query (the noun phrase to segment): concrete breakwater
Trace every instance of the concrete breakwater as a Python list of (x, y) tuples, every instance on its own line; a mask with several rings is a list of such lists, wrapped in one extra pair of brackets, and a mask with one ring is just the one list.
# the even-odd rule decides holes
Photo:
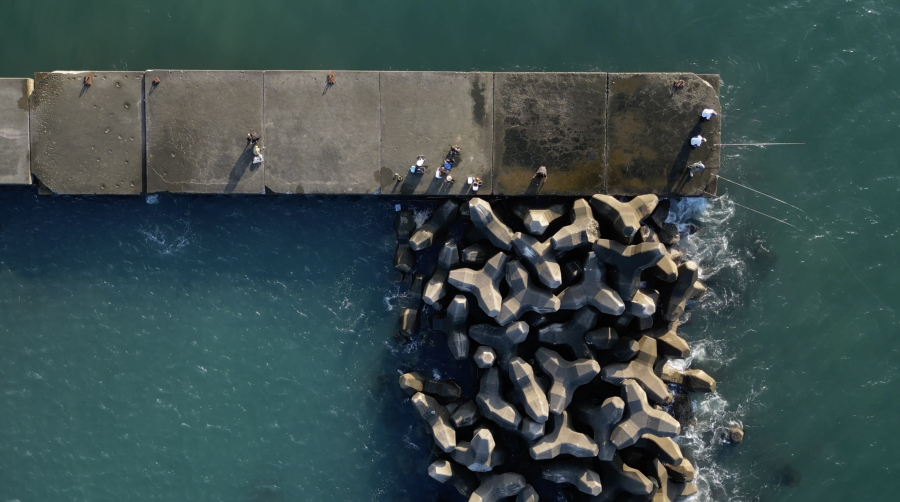
[[(235, 193), (373, 194), (431, 196), (473, 196), (468, 178), (479, 177), (484, 183), (477, 195), (633, 195), (644, 193), (678, 196), (704, 196), (717, 193), (714, 173), (720, 166), (721, 119), (699, 120), (702, 108), (719, 109), (719, 76), (687, 73), (600, 73), (383, 72), (333, 71), (333, 84), (327, 71), (203, 71), (153, 70), (141, 72), (57, 72), (36, 74), (34, 79), (0, 79), (0, 184), (36, 182), (49, 192), (62, 194)], [(451, 146), (460, 148), (451, 184), (433, 176)], [(547, 165), (550, 174), (544, 183), (531, 179), (536, 167)], [(419, 155), (426, 158), (424, 173), (408, 172)], [(707, 169), (690, 178), (687, 166), (702, 161)], [(688, 140), (700, 133), (709, 141), (693, 149)], [(253, 146), (261, 147), (262, 162), (254, 163)], [(249, 133), (261, 138), (254, 146), (247, 139)]]
[[(450, 356), (462, 364), (474, 363), (479, 390), (467, 396), (455, 381), (431, 379), (413, 367), (398, 380), (435, 441), (427, 474), (440, 483), (449, 483), (471, 502), (517, 497), (517, 501), (558, 500), (559, 484), (566, 500), (680, 500), (697, 492), (694, 467), (674, 439), (692, 422), (689, 392), (714, 392), (717, 382), (702, 370), (689, 368), (690, 346), (676, 333), (689, 302), (706, 293), (697, 264), (685, 258), (677, 246), (682, 236), (667, 219), (670, 201), (646, 194), (626, 201), (598, 193), (589, 199), (562, 200), (552, 205), (524, 205), (521, 200), (447, 200), (417, 229), (410, 211), (398, 210), (394, 222), (398, 241), (394, 268), (410, 277), (407, 301), (400, 313), (399, 337), (413, 338), (421, 328), (444, 333)], [(431, 266), (421, 258), (439, 247), (436, 263)], [(740, 442), (744, 431), (728, 430), (730, 442)]]

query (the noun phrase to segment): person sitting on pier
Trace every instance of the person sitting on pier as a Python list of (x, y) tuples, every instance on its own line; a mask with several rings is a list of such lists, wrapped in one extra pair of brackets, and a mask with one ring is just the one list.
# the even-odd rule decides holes
[(258, 144), (254, 144), (253, 149), (254, 159), (253, 157), (252, 163), (253, 165), (257, 165), (262, 163), (264, 159), (263, 158), (260, 148)]
[(707, 141), (707, 139), (703, 137), (701, 136), (703, 135), (698, 135), (696, 136), (691, 138), (690, 142), (691, 146), (695, 148), (698, 147), (702, 146), (703, 143)]
[(451, 146), (445, 158), (445, 163), (450, 163), (451, 167), (455, 167), (458, 163), (458, 158), (460, 154), (460, 148), (457, 146)]
[(475, 177), (473, 182), (472, 183), (472, 191), (477, 192), (482, 184), (482, 180), (478, 177)]
[(706, 121), (710, 121), (712, 117), (717, 116), (717, 112), (711, 108), (707, 108), (702, 110), (701, 114), (701, 118), (705, 120)]
[(537, 170), (533, 176), (533, 179), (538, 178), (541, 183), (545, 183), (548, 176), (547, 168), (544, 166), (540, 166)]

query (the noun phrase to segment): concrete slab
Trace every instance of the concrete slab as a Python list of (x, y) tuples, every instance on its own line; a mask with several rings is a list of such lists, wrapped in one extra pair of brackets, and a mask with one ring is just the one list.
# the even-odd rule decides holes
[[(466, 177), (479, 177), (483, 182), (478, 195), (491, 194), (491, 183), (493, 111), (493, 73), (411, 72), (381, 72), (380, 79), (382, 113), (381, 190), (383, 194), (463, 195), (472, 193), (470, 185), (466, 184)], [(435, 177), (435, 171), (454, 144), (461, 149), (460, 162), (450, 171), (456, 183), (451, 184)], [(410, 173), (409, 169), (415, 162), (417, 155), (425, 155), (428, 167), (423, 175)], [(402, 176), (402, 181), (395, 181), (394, 172)]]
[[(608, 194), (613, 195), (633, 195), (647, 193), (662, 195), (703, 195), (719, 166), (721, 127), (718, 116), (709, 122), (700, 120), (701, 109), (708, 107), (720, 110), (718, 92), (710, 83), (696, 75), (671, 73), (611, 74), (609, 75), (608, 122)], [(707, 169), (690, 178), (687, 173), (687, 166), (702, 160)], [(700, 134), (709, 140), (697, 149), (690, 146), (690, 138)]]
[[(253, 153), (247, 137), (248, 133), (263, 134), (263, 71), (190, 71), (152, 70), (145, 73), (147, 173), (147, 192), (222, 193), (264, 193), (264, 179), (265, 163), (252, 165)], [(266, 140), (264, 136), (259, 144), (265, 147)], [(159, 78), (159, 85), (153, 84), (154, 78)]]
[(9, 184), (31, 184), (30, 163), (29, 109), (28, 100), (33, 88), (33, 79), (0, 78), (0, 185)]
[(90, 72), (54, 72), (35, 75), (35, 88), (30, 100), (31, 120), (31, 171), (41, 183), (55, 193), (66, 194), (140, 194), (142, 190), (142, 160), (143, 156), (141, 100), (142, 72), (93, 72), (91, 86), (85, 85), (85, 78)]
[(374, 194), (381, 188), (380, 159), (381, 137), (379, 72), (362, 72), (346, 71), (336, 72), (334, 85), (327, 85), (327, 71), (265, 71), (265, 183), (267, 188), (279, 193), (334, 194)]
[[(607, 73), (495, 73), (494, 195), (573, 195), (586, 196), (605, 192), (605, 165)], [(548, 177), (542, 186), (540, 179), (531, 178), (541, 164), (548, 168)]]

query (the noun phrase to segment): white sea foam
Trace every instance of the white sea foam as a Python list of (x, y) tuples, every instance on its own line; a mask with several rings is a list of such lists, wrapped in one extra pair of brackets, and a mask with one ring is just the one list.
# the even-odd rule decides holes
[(431, 216), (433, 211), (430, 207), (421, 208), (411, 207), (412, 212), (413, 210), (413, 219), (417, 228), (421, 227)]
[(145, 237), (144, 242), (148, 247), (157, 251), (162, 255), (172, 255), (177, 253), (186, 247), (192, 242), (191, 235), (191, 226), (189, 221), (185, 223), (185, 229), (179, 234), (174, 231), (170, 228), (163, 228), (158, 225), (154, 225), (149, 227), (144, 227), (138, 230)]
[[(701, 336), (690, 340), (692, 356), (686, 359), (673, 360), (669, 363), (679, 369), (687, 369), (692, 366), (709, 371), (714, 371), (728, 365), (734, 358), (735, 351), (716, 329), (708, 329), (727, 308), (742, 305), (746, 290), (748, 277), (746, 259), (739, 246), (732, 246), (735, 230), (730, 222), (735, 212), (735, 206), (726, 195), (713, 200), (698, 198), (673, 200), (667, 221), (676, 225), (682, 237), (677, 247), (684, 253), (685, 257), (698, 263), (701, 278), (708, 286), (708, 293), (700, 300), (688, 302), (695, 323), (689, 330), (692, 336)], [(731, 471), (718, 461), (717, 451), (726, 447), (726, 426), (741, 424), (746, 406), (733, 406), (720, 394), (714, 392), (709, 394), (691, 394), (695, 423), (686, 429), (676, 440), (694, 458), (698, 493), (694, 499), (698, 502), (717, 500), (741, 501), (746, 498), (736, 490), (738, 473)], [(688, 234), (692, 223), (702, 226), (702, 231), (692, 235)], [(709, 323), (697, 322), (698, 317)]]

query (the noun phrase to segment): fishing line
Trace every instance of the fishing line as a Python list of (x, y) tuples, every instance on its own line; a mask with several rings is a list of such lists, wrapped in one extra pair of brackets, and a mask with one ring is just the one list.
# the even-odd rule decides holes
[(719, 143), (715, 145), (722, 146), (764, 146), (787, 145), (805, 145), (805, 143), (733, 143), (729, 144), (725, 143)]
[[(833, 243), (827, 234), (809, 214), (801, 208), (737, 182), (723, 177), (715, 173), (712, 174), (717, 178), (729, 182), (769, 198), (793, 208), (799, 211), (814, 225), (818, 232), (822, 235), (844, 264), (853, 276), (878, 302), (886, 310), (893, 312), (893, 309), (889, 308), (874, 292), (864, 281), (862, 281)], [(781, 221), (775, 218), (745, 206), (740, 206), (776, 220)], [(784, 223), (795, 228), (797, 228), (790, 224), (782, 221)], [(741, 205), (736, 203), (734, 205)]]
[[(801, 229), (783, 220), (774, 217), (765, 213), (758, 211), (747, 206), (742, 205), (733, 201), (731, 202), (735, 205), (744, 208), (758, 214), (762, 215), (779, 222), (789, 226), (798, 230), (802, 230)], [(709, 195), (715, 197), (719, 197), (714, 194), (702, 190), (702, 192)]]

